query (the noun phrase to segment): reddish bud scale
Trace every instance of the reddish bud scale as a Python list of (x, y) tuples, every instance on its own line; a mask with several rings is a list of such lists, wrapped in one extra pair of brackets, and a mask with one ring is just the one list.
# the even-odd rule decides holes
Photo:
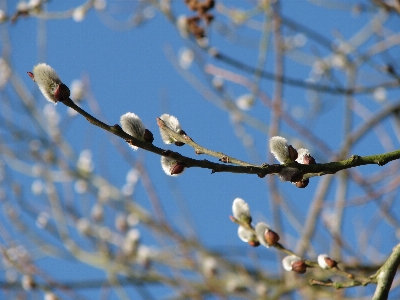
[(27, 72), (28, 76), (34, 81), (35, 81), (34, 76), (35, 75), (31, 72)]
[(305, 163), (302, 163), (308, 165), (312, 164), (316, 164), (316, 163), (315, 159), (311, 156), (309, 155), (305, 155), (303, 161)]
[(185, 167), (184, 163), (178, 162), (171, 168), (171, 175), (176, 175), (182, 173)]
[(152, 133), (152, 132), (147, 129), (146, 128), (143, 136), (143, 139), (147, 142), (152, 143), (154, 141), (154, 137)]
[(265, 237), (266, 242), (271, 246), (276, 245), (280, 239), (279, 235), (275, 232), (271, 230), (266, 230), (264, 235)]
[(333, 268), (337, 266), (337, 262), (328, 257), (325, 257), (324, 259), (329, 268)]
[(62, 84), (59, 84), (55, 92), (54, 91), (54, 96), (55, 100), (62, 102), (68, 99), (69, 99), (70, 94), (70, 90), (69, 89), (65, 84), (61, 83)]
[(290, 160), (295, 161), (297, 159), (298, 155), (297, 150), (292, 147), (294, 146), (290, 145), (288, 147), (289, 156)]
[(260, 244), (259, 241), (255, 240), (252, 240), (248, 242), (249, 245), (253, 247), (257, 247), (261, 245)]
[(304, 261), (297, 261), (293, 263), (292, 264), (292, 271), (293, 271), (300, 274), (304, 274), (306, 271), (306, 265)]

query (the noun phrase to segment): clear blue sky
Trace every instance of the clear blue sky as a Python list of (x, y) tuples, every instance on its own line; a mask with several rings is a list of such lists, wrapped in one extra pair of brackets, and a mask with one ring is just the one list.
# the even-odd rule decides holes
[[(102, 112), (99, 118), (109, 124), (117, 124), (121, 115), (129, 111), (136, 113), (154, 134), (156, 146), (177, 150), (184, 155), (216, 161), (209, 157), (196, 157), (193, 150), (187, 146), (177, 149), (162, 144), (155, 118), (164, 113), (172, 114), (179, 119), (184, 130), (198, 143), (206, 147), (252, 163), (260, 164), (267, 160), (267, 136), (261, 131), (245, 126), (254, 143), (254, 149), (259, 159), (249, 154), (233, 131), (229, 114), (222, 111), (201, 94), (179, 74), (170, 59), (171, 53), (178, 57), (180, 50), (194, 45), (182, 39), (174, 26), (159, 12), (154, 11), (155, 16), (137, 28), (126, 30), (115, 30), (107, 25), (107, 18), (91, 10), (82, 22), (66, 19), (45, 21), (34, 18), (20, 19), (15, 25), (8, 25), (12, 49), (12, 63), (26, 85), (35, 92), (42, 108), (48, 105), (33, 82), (24, 74), (40, 62), (46, 62), (56, 70), (65, 84), (69, 85), (73, 80), (85, 77), (89, 78), (91, 90)], [(239, 196), (249, 202), (255, 220), (271, 222), (269, 191), (264, 180), (252, 175), (239, 175), (223, 173), (211, 174), (209, 170), (190, 169), (176, 179), (165, 175), (160, 167), (160, 157), (140, 150), (132, 154), (133, 159), (145, 157), (145, 163), (155, 188), (168, 215), (177, 227), (182, 226), (184, 216), (189, 219), (201, 241), (214, 249), (222, 251), (253, 251), (269, 260), (276, 260), (275, 251), (261, 248), (250, 249), (237, 238), (237, 227), (228, 220), (233, 199)], [(106, 177), (117, 187), (123, 187), (126, 181), (126, 175), (132, 166), (113, 147), (111, 135), (89, 124), (81, 117), (77, 117), (71, 122), (65, 123), (67, 139), (77, 153), (84, 149), (91, 149), (96, 171)], [(283, 15), (306, 25), (333, 42), (337, 42), (337, 37), (349, 38), (369, 22), (369, 14), (356, 15), (340, 9), (327, 10), (309, 1), (288, 0), (282, 3)], [(300, 110), (304, 115), (299, 121), (336, 151), (343, 139), (343, 97), (329, 95), (323, 96), (321, 109), (322, 117), (308, 120), (307, 116), (313, 111), (309, 94), (303, 88), (286, 87), (284, 97), (288, 104), (286, 112), (293, 113)], [(210, 36), (210, 44), (225, 53), (253, 66), (257, 63), (259, 31), (242, 29), (237, 37), (225, 39), (214, 30)], [(73, 280), (79, 278), (103, 278), (103, 273), (86, 267), (82, 268), (75, 263), (55, 264), (53, 260), (43, 259), (43, 266), (50, 274), (59, 273), (58, 277)], [(313, 179), (307, 188), (301, 190), (288, 183), (280, 183), (283, 193), (291, 198), (290, 205), (299, 210), (299, 216), (305, 213), (319, 179)], [(285, 62), (286, 75), (302, 80), (310, 77), (310, 67), (295, 59)], [(122, 19), (128, 16), (124, 11), (131, 11), (139, 1), (110, 1), (109, 9), (116, 11), (115, 17)], [(357, 149), (359, 155), (369, 155), (385, 151), (372, 136), (369, 140), (362, 141)], [(271, 115), (268, 108), (258, 101), (248, 113), (268, 124)], [(300, 51), (325, 58), (329, 51), (307, 39)], [(84, 1), (50, 1), (47, 5), (47, 11), (61, 11), (77, 6)], [(249, 77), (246, 73), (230, 67), (207, 56), (204, 52), (198, 51), (200, 59)], [(382, 106), (369, 96), (359, 96), (357, 100), (373, 111)], [(288, 235), (282, 234), (288, 247), (295, 245), (295, 232), (284, 218)], [(189, 69), (205, 87), (209, 88), (207, 80), (194, 61)], [(227, 89), (233, 98), (249, 92), (244, 88), (227, 82)], [(135, 193), (136, 201), (150, 210), (152, 209), (141, 186)], [(289, 139), (304, 141), (302, 136), (283, 124), (284, 135)], [(274, 82), (262, 80), (261, 89), (271, 96)], [(274, 72), (273, 54), (268, 51), (265, 71)], [(223, 1), (227, 5), (249, 8), (248, 1), (233, 1)], [(174, 10), (177, 15), (190, 13), (180, 0)], [(55, 108), (62, 118), (67, 118), (67, 108), (59, 103)], [(388, 251), (394, 244), (394, 236), (381, 241)], [(375, 207), (369, 206), (362, 212), (365, 218), (374, 213)], [(318, 162), (326, 162), (328, 157), (318, 151), (315, 155)], [(221, 15), (217, 15), (214, 29), (227, 21)], [(98, 297), (98, 291), (86, 291), (82, 293), (92, 299)], [(7, 1), (9, 13), (14, 11), (15, 1)], [(34, 178), (23, 178), (22, 182), (29, 188)], [(81, 105), (86, 110), (94, 112), (85, 100)], [(359, 193), (359, 188), (350, 189), (349, 197)], [(322, 243), (317, 246), (317, 251), (327, 252)], [(375, 170), (379, 167), (363, 167), (365, 171)], [(348, 226), (356, 226), (350, 216)], [(144, 242), (153, 243), (152, 239), (144, 238)], [(335, 189), (328, 194), (334, 199)], [(397, 30), (398, 22), (393, 24), (392, 29)], [(348, 235), (349, 242), (356, 237)], [(354, 5), (359, 1), (347, 1)], [(306, 140), (304, 144), (313, 147)], [(393, 94), (389, 90), (388, 99)], [(365, 48), (371, 43), (366, 41)], [(338, 80), (344, 82), (343, 76)], [(328, 237), (321, 236), (322, 241)]]

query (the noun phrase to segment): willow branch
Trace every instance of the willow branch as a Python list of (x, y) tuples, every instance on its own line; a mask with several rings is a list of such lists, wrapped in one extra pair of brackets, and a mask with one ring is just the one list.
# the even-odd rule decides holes
[(267, 175), (278, 173), (287, 167), (295, 168), (301, 171), (303, 175), (303, 179), (329, 174), (333, 174), (345, 169), (371, 164), (375, 164), (382, 166), (389, 162), (400, 158), (400, 150), (393, 151), (387, 153), (368, 156), (363, 156), (353, 155), (348, 159), (336, 162), (331, 162), (323, 164), (305, 165), (299, 164), (295, 162), (285, 165), (279, 165), (275, 164), (271, 165), (265, 164), (258, 166), (247, 163), (228, 156), (220, 152), (212, 151), (200, 146), (186, 136), (174, 135), (178, 140), (187, 143), (196, 149), (200, 149), (205, 153), (218, 158), (224, 162), (238, 164), (236, 165), (215, 163), (207, 160), (197, 160), (184, 156), (179, 153), (157, 147), (150, 143), (135, 138), (123, 131), (119, 125), (110, 126), (97, 119), (75, 104), (71, 99), (61, 102), (73, 109), (86, 118), (90, 123), (107, 131), (123, 139), (131, 144), (148, 151), (163, 156), (170, 157), (178, 161), (182, 162), (188, 167), (198, 167), (212, 170), (212, 173), (219, 172), (224, 172), (250, 174), (256, 174), (260, 177), (264, 177)]

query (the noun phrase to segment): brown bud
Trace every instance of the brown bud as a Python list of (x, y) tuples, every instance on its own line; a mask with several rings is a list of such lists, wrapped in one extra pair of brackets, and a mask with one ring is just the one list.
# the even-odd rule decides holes
[(292, 147), (294, 146), (290, 145), (288, 147), (289, 157), (291, 161), (295, 161), (297, 159), (298, 155), (297, 150)]
[(69, 99), (70, 94), (70, 90), (69, 89), (65, 84), (61, 83), (62, 84), (59, 84), (54, 94), (55, 101), (56, 100), (62, 102)]
[(254, 247), (258, 247), (260, 245), (259, 241), (255, 240), (251, 240), (247, 243), (251, 246)]
[(309, 182), (309, 179), (304, 179), (306, 180), (300, 180), (302, 181), (295, 182), (296, 187), (300, 188), (304, 188), (308, 186)]
[(143, 136), (143, 137), (146, 142), (148, 142), (152, 143), (154, 141), (154, 137), (152, 133), (152, 132), (147, 129), (146, 128)]
[(326, 263), (329, 268), (333, 268), (337, 266), (337, 262), (328, 257), (325, 257), (324, 259)]
[(269, 230), (266, 230), (264, 234), (266, 242), (271, 246), (275, 245), (277, 244), (280, 238), (278, 234), (277, 233), (273, 231), (268, 229)]
[(182, 173), (184, 171), (185, 165), (181, 162), (177, 162), (171, 169), (171, 175), (176, 175)]
[(293, 271), (300, 274), (304, 274), (306, 271), (306, 265), (304, 261), (297, 261), (292, 263), (292, 271)]
[(309, 165), (312, 164), (316, 164), (315, 160), (312, 156), (308, 155), (305, 155), (303, 159), (303, 164)]
[(182, 146), (186, 144), (184, 142), (176, 141), (174, 144), (177, 146)]
[(34, 76), (35, 75), (31, 72), (27, 72), (28, 76), (34, 81), (35, 81)]

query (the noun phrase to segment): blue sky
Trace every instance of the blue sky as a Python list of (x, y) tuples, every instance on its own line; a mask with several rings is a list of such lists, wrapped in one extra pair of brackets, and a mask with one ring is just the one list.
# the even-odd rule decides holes
[[(182, 39), (174, 25), (158, 12), (149, 8), (146, 12), (153, 17), (136, 28), (116, 30), (107, 25), (106, 18), (100, 13), (91, 10), (80, 23), (70, 18), (44, 21), (33, 17), (19, 20), (13, 25), (7, 24), (11, 45), (11, 62), (24, 83), (36, 96), (42, 109), (48, 104), (25, 72), (31, 70), (38, 62), (46, 62), (56, 70), (65, 84), (69, 85), (73, 80), (84, 78), (90, 82), (90, 88), (102, 114), (93, 111), (94, 106), (83, 100), (81, 106), (110, 125), (118, 123), (121, 115), (129, 111), (136, 113), (155, 136), (154, 145), (175, 150), (175, 148), (163, 145), (158, 133), (156, 118), (166, 112), (177, 117), (186, 133), (203, 146), (252, 163), (261, 164), (267, 160), (267, 134), (245, 124), (243, 128), (255, 144), (250, 155), (233, 130), (230, 115), (209, 102), (173, 67), (182, 49), (196, 49), (197, 60), (233, 71), (252, 79), (251, 75), (216, 60), (194, 46), (193, 42)], [(230, 252), (249, 251), (269, 260), (276, 261), (275, 250), (249, 249), (236, 236), (237, 227), (228, 220), (233, 199), (239, 196), (249, 202), (255, 220), (271, 223), (270, 194), (265, 180), (253, 175), (241, 175), (224, 173), (210, 174), (210, 170), (190, 169), (178, 178), (167, 177), (161, 169), (159, 156), (140, 150), (134, 153), (121, 141), (116, 142), (131, 156), (128, 162), (113, 145), (118, 139), (87, 123), (83, 117), (68, 119), (67, 108), (60, 104), (55, 107), (61, 117), (66, 139), (78, 154), (85, 149), (91, 149), (96, 172), (107, 178), (117, 187), (122, 188), (126, 182), (126, 176), (136, 160), (144, 157), (146, 167), (168, 216), (179, 230), (186, 232), (184, 218), (188, 218), (200, 240), (213, 249)], [(283, 95), (289, 115), (300, 110), (303, 116), (299, 121), (334, 150), (338, 149), (343, 139), (343, 96), (323, 95), (318, 106), (314, 103), (310, 94), (302, 88), (287, 86)], [(338, 37), (349, 38), (369, 23), (371, 15), (367, 13), (357, 15), (343, 9), (328, 10), (316, 1), (292, 1), (282, 2), (282, 11), (284, 15), (311, 28), (333, 43), (338, 43)], [(244, 27), (238, 29), (238, 36), (227, 38), (216, 32), (228, 19), (218, 14), (209, 36), (210, 44), (226, 54), (252, 66), (256, 65), (260, 32)], [(288, 183), (278, 183), (283, 194), (288, 196), (288, 206), (299, 213), (300, 222), (304, 222), (309, 202), (314, 194), (319, 178), (314, 178), (306, 189), (299, 189)], [(62, 272), (57, 271), (60, 265), (43, 258), (42, 267), (51, 274), (57, 272), (57, 278), (75, 279), (80, 277), (100, 279), (103, 273), (88, 267), (83, 268), (75, 263), (62, 263)], [(304, 63), (304, 57), (293, 52), (293, 58), (285, 60), (286, 76), (302, 80), (310, 78), (312, 66)], [(370, 205), (346, 210), (346, 226), (358, 226), (375, 213), (376, 207)], [(313, 151), (318, 162), (327, 162), (328, 157), (292, 128), (282, 123), (282, 135), (293, 141), (301, 141)], [(138, 1), (110, 1), (108, 8), (115, 18), (122, 20), (138, 5)], [(358, 155), (370, 155), (385, 151), (374, 136), (370, 135), (354, 148)], [(308, 38), (298, 51), (323, 58), (327, 57), (328, 51)], [(210, 89), (209, 77), (202, 72), (202, 66), (193, 62), (188, 70), (202, 86), (201, 92)], [(268, 125), (271, 117), (270, 110), (258, 100), (248, 113)], [(75, 7), (84, 1), (50, 1), (46, 6), (47, 11), (61, 11)], [(392, 230), (387, 239), (379, 238), (385, 225), (379, 224), (376, 231), (378, 236), (372, 235), (387, 253), (396, 240)], [(296, 233), (289, 220), (284, 218), (286, 245), (290, 248), (296, 245)], [(378, 110), (383, 106), (368, 95), (356, 97), (371, 111)], [(234, 98), (249, 92), (245, 87), (225, 82), (228, 93)], [(152, 208), (141, 185), (134, 194), (135, 201), (148, 209)], [(361, 78), (372, 85), (378, 76), (366, 67)], [(223, 1), (226, 6), (249, 8), (251, 1), (232, 1)], [(269, 50), (264, 70), (274, 72), (274, 53)], [(185, 146), (176, 151), (194, 158), (215, 160), (209, 157), (196, 157), (192, 148)], [(173, 2), (175, 15), (190, 14), (184, 4)], [(261, 89), (270, 96), (274, 87), (274, 82), (261, 80)], [(323, 245), (329, 237), (320, 232), (321, 243), (315, 245), (318, 251), (329, 252)], [(21, 176), (21, 181), (28, 190), (34, 179)], [(352, 197), (360, 193), (360, 189), (352, 184), (348, 196)], [(98, 296), (98, 291), (86, 291), (82, 293), (93, 300)], [(378, 166), (362, 167), (361, 172), (376, 172)], [(387, 23), (391, 30), (397, 30), (398, 20)], [(15, 1), (7, 1), (8, 12), (14, 11)], [(309, 117), (315, 109), (320, 109), (320, 117)], [(367, 49), (374, 41), (369, 39), (360, 49)], [(337, 71), (340, 83), (345, 83), (343, 72)], [(89, 198), (83, 208), (89, 208), (95, 199)], [(356, 238), (352, 231), (345, 239), (351, 241)], [(331, 201), (335, 196), (334, 186), (329, 194)], [(288, 37), (295, 37), (290, 30), (284, 30)], [(388, 91), (388, 99), (394, 99), (392, 91)], [(395, 137), (393, 130), (387, 129), (389, 136)], [(164, 291), (155, 289), (155, 294), (160, 296)], [(145, 242), (153, 243), (153, 239), (144, 237)], [(355, 5), (358, 1), (347, 1), (348, 5)], [(354, 123), (358, 124), (361, 119), (355, 116)], [(30, 126), (26, 119), (22, 119), (26, 126)], [(261, 15), (254, 20), (263, 21)], [(393, 147), (399, 147), (397, 140)]]

